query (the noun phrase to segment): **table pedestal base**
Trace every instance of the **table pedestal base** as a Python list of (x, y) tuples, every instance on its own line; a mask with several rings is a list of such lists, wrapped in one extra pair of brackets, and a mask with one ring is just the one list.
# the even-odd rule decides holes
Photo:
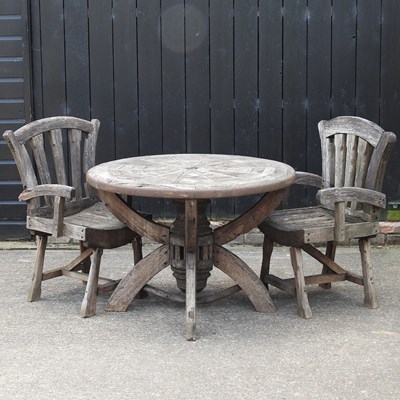
[[(195, 341), (196, 303), (197, 299), (196, 290), (196, 271), (203, 260), (206, 267), (198, 276), (201, 283), (200, 289), (206, 281), (213, 264), (232, 279), (237, 285), (224, 291), (224, 295), (232, 294), (241, 288), (245, 293), (258, 312), (274, 312), (275, 308), (267, 289), (255, 273), (245, 262), (222, 246), (242, 234), (257, 226), (270, 212), (276, 208), (287, 190), (279, 190), (265, 195), (248, 211), (236, 219), (212, 232), (204, 212), (206, 203), (192, 199), (183, 201), (184, 207), (179, 206), (181, 210), (172, 229), (143, 218), (136, 211), (131, 209), (115, 194), (99, 191), (99, 195), (103, 201), (118, 218), (123, 221), (133, 230), (162, 244), (163, 245), (138, 262), (120, 282), (108, 301), (105, 310), (110, 311), (125, 311), (142, 288), (146, 289), (146, 285), (152, 278), (169, 265), (173, 266), (179, 276), (178, 285), (185, 291), (186, 315), (186, 339)], [(176, 268), (181, 263), (185, 266), (186, 275), (183, 280), (181, 272), (182, 268)], [(157, 294), (163, 291), (151, 289), (147, 291)], [(175, 296), (161, 295), (174, 300)]]
[[(105, 308), (106, 311), (112, 311), (121, 312), (126, 311), (130, 304), (135, 298), (142, 288), (147, 292), (178, 303), (185, 303), (185, 296), (172, 295), (164, 291), (147, 284), (150, 280), (165, 268), (170, 265), (170, 251), (168, 246), (163, 245), (144, 258), (137, 264), (132, 269), (128, 274), (118, 285), (118, 289), (113, 292)], [(275, 312), (275, 307), (265, 286), (260, 281), (258, 277), (250, 268), (247, 264), (233, 253), (221, 246), (215, 245), (213, 250), (215, 267), (219, 269), (235, 281), (237, 285), (228, 288), (222, 291), (218, 294), (202, 295), (197, 296), (197, 304), (208, 304), (226, 297), (242, 289), (253, 304), (256, 311), (263, 312)]]
[[(209, 221), (206, 216), (206, 208), (210, 202), (209, 200), (198, 201), (197, 214), (197, 240), (198, 244), (197, 253), (196, 284), (196, 292), (198, 293), (206, 287), (208, 278), (213, 267), (213, 245), (212, 230)], [(186, 268), (185, 245), (185, 201), (174, 201), (177, 208), (177, 216), (171, 228), (170, 243), (170, 263), (173, 274), (177, 281), (178, 288), (184, 292), (186, 291)]]

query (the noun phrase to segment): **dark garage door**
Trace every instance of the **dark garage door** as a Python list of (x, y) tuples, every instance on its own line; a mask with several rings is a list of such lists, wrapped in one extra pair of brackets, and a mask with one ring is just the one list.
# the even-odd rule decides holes
[[(29, 69), (25, 67), (29, 65), (29, 54), (24, 48), (24, 43), (28, 43), (26, 32), (27, 0), (0, 0), (0, 128), (1, 134), (8, 129), (14, 130), (30, 119), (29, 80)], [(17, 169), (5, 142), (0, 139), (0, 238), (11, 239), (25, 237), (29, 234), (25, 228), (25, 205), (18, 202), (17, 197), (21, 190), (21, 185)]]

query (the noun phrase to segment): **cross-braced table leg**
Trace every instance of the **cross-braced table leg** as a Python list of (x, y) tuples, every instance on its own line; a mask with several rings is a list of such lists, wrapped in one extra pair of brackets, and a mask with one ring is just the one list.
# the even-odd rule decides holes
[(106, 311), (126, 311), (129, 305), (144, 286), (148, 282), (156, 275), (169, 265), (169, 249), (168, 245), (163, 245), (141, 260), (140, 260), (120, 282), (108, 301), (105, 308)]
[(215, 245), (214, 248), (214, 265), (236, 282), (248, 297), (258, 312), (275, 312), (276, 309), (267, 289), (255, 273), (246, 263), (233, 253), (221, 246)]

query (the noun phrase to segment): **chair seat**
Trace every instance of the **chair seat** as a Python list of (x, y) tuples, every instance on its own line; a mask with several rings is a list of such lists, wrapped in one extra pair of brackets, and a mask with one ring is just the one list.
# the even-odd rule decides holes
[[(104, 204), (99, 202), (88, 208), (75, 214), (68, 216), (64, 218), (64, 236), (85, 242), (85, 245), (104, 248), (113, 248), (130, 243), (137, 234), (129, 229), (110, 212)], [(27, 221), (27, 228), (37, 231), (52, 234), (52, 219), (43, 217), (28, 216)]]
[[(259, 226), (259, 229), (273, 241), (286, 246), (302, 247), (304, 244), (311, 243), (315, 244), (320, 242), (333, 241), (335, 221), (333, 211), (318, 206), (316, 207), (310, 207), (275, 211), (270, 217)], [(376, 221), (366, 221), (359, 217), (347, 215), (345, 230), (347, 239), (369, 236), (373, 236), (378, 233), (379, 223)]]

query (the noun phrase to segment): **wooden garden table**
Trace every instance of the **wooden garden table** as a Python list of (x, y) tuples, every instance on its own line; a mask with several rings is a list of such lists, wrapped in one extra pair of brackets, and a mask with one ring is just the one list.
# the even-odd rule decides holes
[[(244, 156), (209, 154), (169, 154), (127, 158), (101, 164), (90, 169), (87, 174), (87, 182), (97, 190), (99, 196), (115, 216), (137, 233), (162, 245), (137, 263), (120, 282), (111, 296), (106, 306), (106, 311), (125, 311), (138, 293), (143, 289), (170, 299), (186, 302), (186, 336), (188, 340), (195, 340), (196, 294), (204, 288), (213, 265), (232, 278), (236, 285), (208, 298), (199, 296), (197, 302), (210, 302), (242, 289), (259, 312), (274, 312), (275, 307), (265, 286), (245, 262), (222, 246), (257, 226), (277, 207), (295, 178), (295, 171), (288, 165), (272, 160)], [(231, 222), (212, 230), (205, 212), (209, 199), (228, 198), (255, 194), (263, 194), (256, 204)], [(119, 195), (125, 195), (156, 198), (173, 199), (177, 206), (177, 218), (171, 227), (147, 219), (129, 207)], [(170, 264), (179, 285), (186, 297), (171, 295), (149, 285), (148, 281)]]

